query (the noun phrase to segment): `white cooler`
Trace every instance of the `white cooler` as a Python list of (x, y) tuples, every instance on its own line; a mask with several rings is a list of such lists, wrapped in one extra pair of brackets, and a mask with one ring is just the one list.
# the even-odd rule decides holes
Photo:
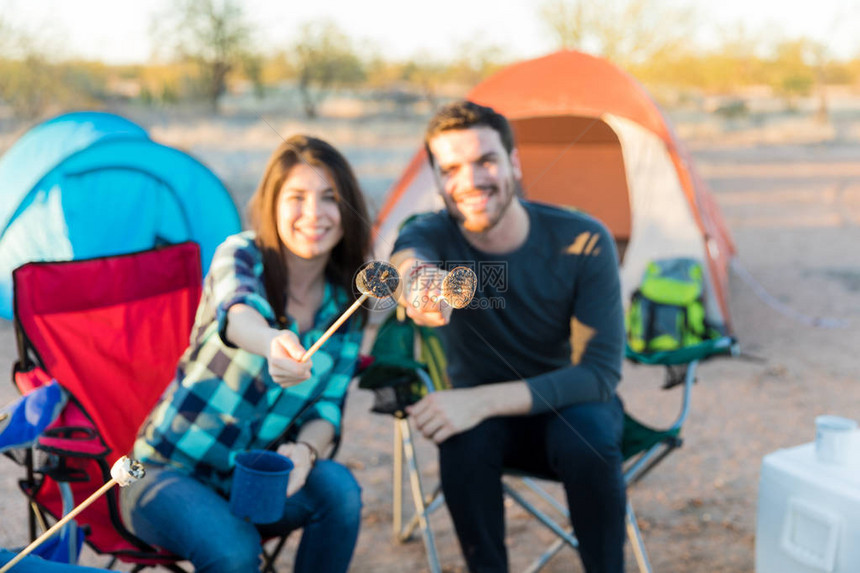
[(851, 444), (848, 461), (841, 465), (818, 461), (814, 443), (774, 452), (763, 458), (759, 485), (756, 541), (756, 573), (860, 573), (860, 453), (855, 439)]

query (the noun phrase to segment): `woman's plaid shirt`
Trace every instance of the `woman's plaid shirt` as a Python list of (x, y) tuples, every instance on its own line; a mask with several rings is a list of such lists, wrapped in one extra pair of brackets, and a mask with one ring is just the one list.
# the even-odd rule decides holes
[[(142, 427), (134, 447), (134, 457), (148, 463), (173, 466), (188, 472), (223, 493), (228, 493), (235, 456), (245, 450), (267, 447), (280, 438), (294, 420), (296, 428), (311, 419), (323, 418), (340, 431), (342, 402), (356, 365), (362, 333), (356, 320), (350, 320), (314, 354), (311, 379), (289, 388), (283, 388), (272, 381), (264, 357), (237, 348), (223, 340), (227, 310), (239, 302), (255, 308), (273, 327), (277, 327), (276, 316), (267, 299), (262, 280), (262, 259), (251, 232), (244, 232), (230, 237), (217, 249), (206, 280), (191, 336), (191, 344), (180, 360), (176, 379), (167, 389)], [(351, 302), (343, 290), (326, 282), (323, 301), (311, 329), (300, 334), (294, 320), (289, 328), (299, 336), (303, 346), (308, 349)], [(321, 398), (310, 406), (311, 399), (321, 393)]]

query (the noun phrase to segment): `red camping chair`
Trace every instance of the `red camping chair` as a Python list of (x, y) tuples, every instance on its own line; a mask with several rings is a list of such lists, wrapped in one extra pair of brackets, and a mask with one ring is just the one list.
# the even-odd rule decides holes
[[(199, 245), (190, 242), (142, 252), (87, 260), (25, 264), (14, 271), (15, 328), (20, 358), (14, 367), (14, 383), (24, 395), (55, 378), (71, 397), (58, 418), (41, 435), (35, 448), (20, 456), (28, 474), (20, 484), (30, 503), (30, 537), (36, 539), (36, 520), (45, 529), (45, 513), (57, 519), (84, 500), (110, 479), (110, 468), (119, 457), (130, 452), (138, 430), (167, 385), (174, 379), (178, 361), (188, 344), (202, 285)], [(178, 557), (153, 547), (138, 539), (124, 526), (120, 517), (118, 488), (114, 488), (76, 516), (77, 523), (90, 530), (85, 540), (97, 553), (112, 555), (111, 567), (118, 560), (135, 564), (133, 571), (157, 565), (182, 573)], [(262, 571), (274, 573), (274, 563), (288, 536), (271, 538), (269, 548), (264, 547)], [(47, 460), (35, 466), (33, 451)]]
[[(41, 435), (35, 448), (46, 461), (34, 468), (32, 450), (26, 455), (27, 478), (20, 483), (30, 502), (30, 536), (35, 539), (37, 519), (44, 526), (46, 513), (57, 519), (63, 515), (63, 490), (70, 490), (75, 507), (109, 479), (112, 463), (131, 450), (138, 428), (173, 377), (178, 359), (187, 346), (202, 283), (199, 247), (192, 242), (139, 253), (78, 261), (25, 264), (14, 272), (15, 325), (20, 357), (14, 368), (14, 384), (25, 394), (54, 377), (70, 395), (69, 403), (54, 423)], [(118, 488), (114, 488), (77, 516), (78, 523), (89, 530), (86, 541), (98, 553), (112, 555), (116, 559), (137, 564), (136, 569), (159, 564), (178, 572), (177, 558), (144, 543), (128, 531), (121, 522), (118, 504)]]

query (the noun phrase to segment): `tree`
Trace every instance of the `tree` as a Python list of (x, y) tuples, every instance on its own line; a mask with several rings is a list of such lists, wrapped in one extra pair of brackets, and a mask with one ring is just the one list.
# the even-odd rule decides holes
[(815, 53), (815, 44), (804, 38), (783, 41), (776, 46), (775, 56), (771, 62), (771, 84), (775, 92), (783, 97), (788, 109), (794, 111), (797, 107), (797, 98), (810, 95), (816, 83), (816, 74), (812, 64)]
[(307, 22), (301, 26), (298, 38), (292, 47), (292, 51), (299, 82), (299, 88), (307, 118), (317, 117), (319, 105), (329, 90), (357, 84), (363, 81), (366, 76), (362, 61), (354, 51), (349, 37), (330, 20)]
[(583, 2), (572, 2), (564, 0), (548, 0), (539, 7), (539, 18), (554, 37), (557, 48), (562, 49), (583, 49), (588, 27), (590, 26), (590, 18), (593, 12), (591, 5)]
[(251, 50), (251, 29), (246, 19), (242, 5), (238, 0), (181, 0), (174, 5), (173, 11), (155, 21), (152, 27), (156, 45), (167, 45), (178, 58), (196, 63), (199, 70), (204, 96), (214, 111), (218, 112), (220, 99), (226, 91), (228, 76), (242, 66), (255, 70), (257, 56)]
[(669, 7), (660, 0), (609, 0), (599, 3), (588, 0), (546, 0), (539, 10), (539, 18), (555, 40), (558, 48), (576, 49), (600, 55), (625, 68), (644, 63), (654, 58), (680, 54), (687, 49), (695, 27), (695, 13), (692, 8)]
[(491, 74), (503, 67), (505, 59), (503, 49), (497, 45), (485, 44), (479, 41), (468, 40), (458, 44), (456, 51), (458, 56), (448, 67), (447, 74), (452, 81), (470, 88), (477, 84)]
[(815, 79), (815, 85), (818, 97), (818, 103), (816, 113), (816, 120), (825, 124), (829, 122), (829, 107), (827, 97), (827, 69), (830, 63), (827, 46), (821, 42), (812, 42), (809, 51)]
[(0, 58), (5, 58), (6, 53), (9, 48), (9, 39), (12, 34), (11, 26), (6, 22), (4, 18), (0, 14)]
[(7, 20), (0, 19), (0, 79), (0, 99), (9, 105), (17, 117), (29, 120), (34, 119), (44, 114), (49, 107), (59, 99), (64, 87), (55, 76), (56, 72), (45, 54), (45, 50), (41, 48), (31, 35), (24, 31), (15, 29)]
[(652, 58), (644, 63), (633, 66), (630, 71), (641, 81), (657, 92), (662, 88), (668, 88), (678, 97), (677, 88), (697, 90), (704, 90), (711, 93), (728, 94), (734, 93), (740, 87), (761, 83), (763, 74), (764, 64), (759, 54), (763, 49), (764, 41), (759, 35), (749, 32), (747, 28), (740, 24), (719, 29), (718, 43), (713, 49), (705, 51), (685, 50), (679, 53), (666, 53)]
[(438, 87), (444, 78), (445, 66), (434, 59), (431, 54), (424, 52), (419, 54), (414, 58), (407, 61), (402, 67), (401, 76), (403, 80), (418, 88), (424, 100), (434, 109), (438, 106)]

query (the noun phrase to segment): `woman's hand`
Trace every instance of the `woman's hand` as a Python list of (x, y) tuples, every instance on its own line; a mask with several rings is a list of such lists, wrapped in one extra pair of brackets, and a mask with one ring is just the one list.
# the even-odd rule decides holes
[(279, 449), (279, 452), (292, 460), (294, 467), (290, 473), (289, 481), (286, 493), (287, 497), (291, 496), (303, 487), (310, 472), (313, 467), (313, 455), (308, 445), (303, 443), (291, 443), (283, 444)]
[(276, 331), (270, 342), (267, 359), (269, 373), (274, 382), (283, 387), (289, 387), (300, 383), (308, 379), (311, 375), (312, 360), (305, 362), (299, 362), (305, 351), (296, 335), (291, 331)]
[(228, 310), (225, 342), (229, 342), (246, 351), (266, 358), (269, 373), (274, 382), (283, 387), (289, 387), (307, 380), (310, 376), (312, 362), (309, 360), (305, 363), (298, 362), (305, 352), (296, 334), (291, 331), (272, 328), (258, 311), (252, 307), (244, 304), (235, 304)]

